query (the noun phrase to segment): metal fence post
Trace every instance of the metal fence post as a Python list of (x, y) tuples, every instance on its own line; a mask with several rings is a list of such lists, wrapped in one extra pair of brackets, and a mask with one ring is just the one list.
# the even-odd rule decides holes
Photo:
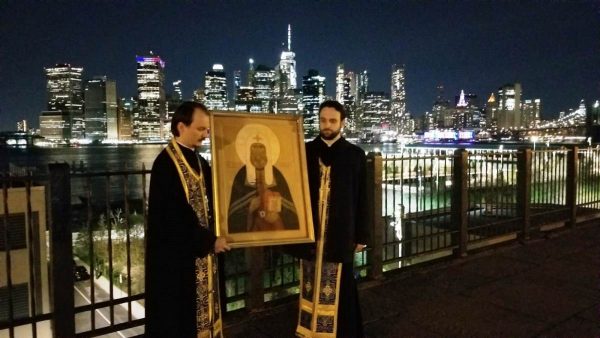
[(578, 155), (579, 147), (573, 146), (568, 153), (567, 160), (567, 176), (566, 199), (567, 199), (566, 204), (569, 210), (569, 219), (567, 222), (568, 226), (575, 227), (576, 223), (577, 215), (577, 187), (578, 165)]
[(456, 149), (454, 153), (453, 178), (452, 191), (451, 212), (452, 210), (451, 219), (452, 225), (454, 230), (458, 230), (458, 247), (454, 253), (457, 257), (465, 257), (467, 254), (468, 232), (468, 152), (464, 149)]
[(371, 243), (372, 247), (367, 256), (370, 267), (368, 271), (368, 277), (372, 279), (380, 279), (383, 275), (383, 242), (384, 232), (382, 218), (382, 157), (380, 153), (370, 152), (367, 156), (367, 183), (368, 205), (367, 209), (369, 214), (369, 220), (371, 220), (372, 234)]
[(517, 208), (518, 216), (522, 218), (523, 225), (522, 223), (521, 239), (526, 240), (530, 239), (531, 211), (530, 207), (531, 205), (532, 169), (532, 151), (529, 147), (528, 148), (520, 149), (517, 155)]
[(48, 189), (50, 205), (50, 216), (49, 220), (51, 269), (52, 283), (51, 289), (52, 293), (53, 315), (52, 325), (55, 337), (75, 337), (74, 302), (74, 291), (73, 266), (71, 216), (71, 185), (69, 164), (49, 164), (50, 189)]
[(260, 310), (264, 305), (264, 287), (263, 283), (264, 269), (264, 247), (254, 247), (245, 249), (246, 253), (249, 275), (249, 283), (247, 299), (247, 308), (251, 311)]

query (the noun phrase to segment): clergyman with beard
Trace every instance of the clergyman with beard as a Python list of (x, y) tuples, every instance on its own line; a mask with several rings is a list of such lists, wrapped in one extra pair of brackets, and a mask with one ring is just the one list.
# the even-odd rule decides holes
[(347, 141), (341, 134), (345, 122), (346, 114), (344, 107), (337, 101), (324, 101), (319, 108), (320, 135), (306, 144), (307, 168), (316, 241), (314, 244), (291, 246), (289, 252), (301, 258), (301, 287), (299, 307), (299, 320), (295, 335), (302, 337), (363, 337), (362, 321), (353, 267), (354, 253), (365, 249), (370, 236), (367, 220), (366, 199), (366, 157), (363, 150)]

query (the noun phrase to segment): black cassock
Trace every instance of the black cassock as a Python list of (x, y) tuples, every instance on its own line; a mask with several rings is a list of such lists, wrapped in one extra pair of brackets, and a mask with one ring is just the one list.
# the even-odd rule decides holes
[[(319, 208), (320, 170), (319, 160), (326, 166), (331, 166), (329, 207), (324, 252), (324, 260), (328, 262), (342, 263), (342, 269), (338, 310), (337, 337), (363, 337), (360, 309), (357, 290), (353, 272), (354, 249), (356, 244), (367, 244), (370, 240), (370, 231), (367, 220), (366, 199), (366, 157), (363, 150), (341, 138), (329, 147), (318, 137), (312, 141), (306, 144), (306, 153), (311, 204), (316, 237), (320, 235)], [(315, 244), (286, 246), (283, 250), (301, 258), (311, 260), (315, 258)]]
[[(213, 250), (216, 237), (213, 232), (199, 226), (199, 221), (193, 209), (189, 204), (176, 167), (165, 149), (158, 156), (153, 164), (150, 182), (146, 263), (146, 287), (145, 291), (146, 327), (145, 337), (161, 338), (172, 337), (196, 337), (196, 285), (195, 262), (196, 257), (204, 257)], [(179, 147), (190, 166), (198, 172), (201, 164), (209, 203), (209, 212), (212, 212), (212, 187), (210, 167), (207, 162), (193, 151), (184, 147)]]

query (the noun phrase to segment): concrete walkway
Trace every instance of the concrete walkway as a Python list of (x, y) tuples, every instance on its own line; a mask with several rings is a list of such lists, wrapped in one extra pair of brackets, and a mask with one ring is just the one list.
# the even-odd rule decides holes
[[(393, 272), (385, 276), (383, 280), (362, 282), (359, 287), (365, 330), (368, 337), (600, 337), (600, 221), (576, 228), (550, 233), (529, 241), (525, 244), (513, 243), (471, 255), (465, 258), (436, 263), (428, 266)], [(225, 337), (293, 337), (297, 315), (297, 300), (249, 314), (236, 314), (226, 318)]]

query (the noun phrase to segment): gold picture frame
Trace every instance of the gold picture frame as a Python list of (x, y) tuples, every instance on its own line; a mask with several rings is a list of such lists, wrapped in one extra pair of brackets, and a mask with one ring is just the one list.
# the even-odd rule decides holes
[(229, 243), (233, 248), (314, 242), (314, 232), (308, 184), (302, 117), (286, 114), (276, 115), (217, 111), (211, 114), (210, 129), (214, 207), (214, 215), (217, 235), (226, 237)]

